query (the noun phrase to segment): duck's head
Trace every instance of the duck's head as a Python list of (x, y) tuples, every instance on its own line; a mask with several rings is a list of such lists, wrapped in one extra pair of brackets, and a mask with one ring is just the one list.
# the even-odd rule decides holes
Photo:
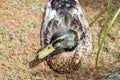
[(38, 53), (38, 58), (41, 59), (45, 58), (46, 57), (52, 53), (54, 51), (61, 50), (61, 49), (65, 51), (73, 51), (76, 47), (78, 44), (78, 37), (77, 33), (73, 30), (67, 29), (62, 29), (54, 33), (52, 37), (51, 36), (50, 44), (48, 45), (42, 50)]

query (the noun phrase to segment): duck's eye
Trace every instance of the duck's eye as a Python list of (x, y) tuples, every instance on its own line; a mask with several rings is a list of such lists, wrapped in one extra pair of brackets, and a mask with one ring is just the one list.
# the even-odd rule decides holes
[(50, 47), (47, 48), (50, 49)]

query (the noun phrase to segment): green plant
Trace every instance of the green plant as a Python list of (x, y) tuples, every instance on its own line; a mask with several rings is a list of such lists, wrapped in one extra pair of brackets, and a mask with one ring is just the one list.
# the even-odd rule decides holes
[[(98, 71), (98, 65), (99, 55), (104, 43), (105, 43), (105, 41), (106, 37), (112, 26), (115, 21), (115, 20), (119, 14), (120, 12), (120, 8), (119, 8), (112, 19), (112, 20), (109, 21), (108, 18), (109, 14), (108, 16), (109, 11), (112, 1), (113, 0), (108, 0), (108, 3), (105, 15), (105, 21), (103, 27), (104, 25), (104, 30), (103, 35), (98, 48), (97, 53), (95, 65), (95, 67)], [(108, 22), (108, 27), (107, 25)]]

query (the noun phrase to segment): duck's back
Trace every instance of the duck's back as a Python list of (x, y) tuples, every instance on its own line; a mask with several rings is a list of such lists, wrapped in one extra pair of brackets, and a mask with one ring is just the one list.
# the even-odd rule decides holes
[(66, 28), (68, 29), (72, 29), (78, 32), (80, 32), (78, 36), (80, 38), (82, 32), (84, 27), (81, 26), (85, 26), (85, 28), (88, 28), (89, 27), (85, 17), (84, 11), (77, 1), (78, 0), (51, 0), (47, 5), (45, 14), (43, 24), (41, 30), (41, 47), (43, 48), (50, 43), (50, 39), (53, 34), (58, 30)]

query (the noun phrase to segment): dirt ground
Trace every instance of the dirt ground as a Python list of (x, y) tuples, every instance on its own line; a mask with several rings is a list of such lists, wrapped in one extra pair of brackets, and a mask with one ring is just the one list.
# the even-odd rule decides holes
[[(35, 56), (40, 48), (40, 30), (43, 18), (44, 8), (46, 6), (47, 0), (0, 0), (0, 80), (120, 80), (120, 59), (119, 61), (118, 57), (120, 54), (120, 14), (119, 16), (115, 22), (108, 35), (103, 49), (102, 50), (100, 54), (98, 67), (99, 65), (99, 69), (98, 72), (95, 68), (95, 64), (96, 54), (98, 47), (100, 35), (103, 28), (105, 10), (107, 5), (107, 0), (80, 0), (80, 4), (82, 5), (86, 12), (86, 15), (90, 25), (93, 38), (93, 48), (91, 52), (91, 53), (86, 60), (86, 63), (76, 71), (74, 73), (68, 74), (59, 74), (54, 72), (50, 69), (49, 68), (45, 62), (43, 62), (34, 68), (33, 69), (29, 68), (29, 62), (34, 59)], [(120, 0), (113, 0), (109, 15), (109, 20), (111, 20), (114, 15), (114, 14), (120, 6)]]

